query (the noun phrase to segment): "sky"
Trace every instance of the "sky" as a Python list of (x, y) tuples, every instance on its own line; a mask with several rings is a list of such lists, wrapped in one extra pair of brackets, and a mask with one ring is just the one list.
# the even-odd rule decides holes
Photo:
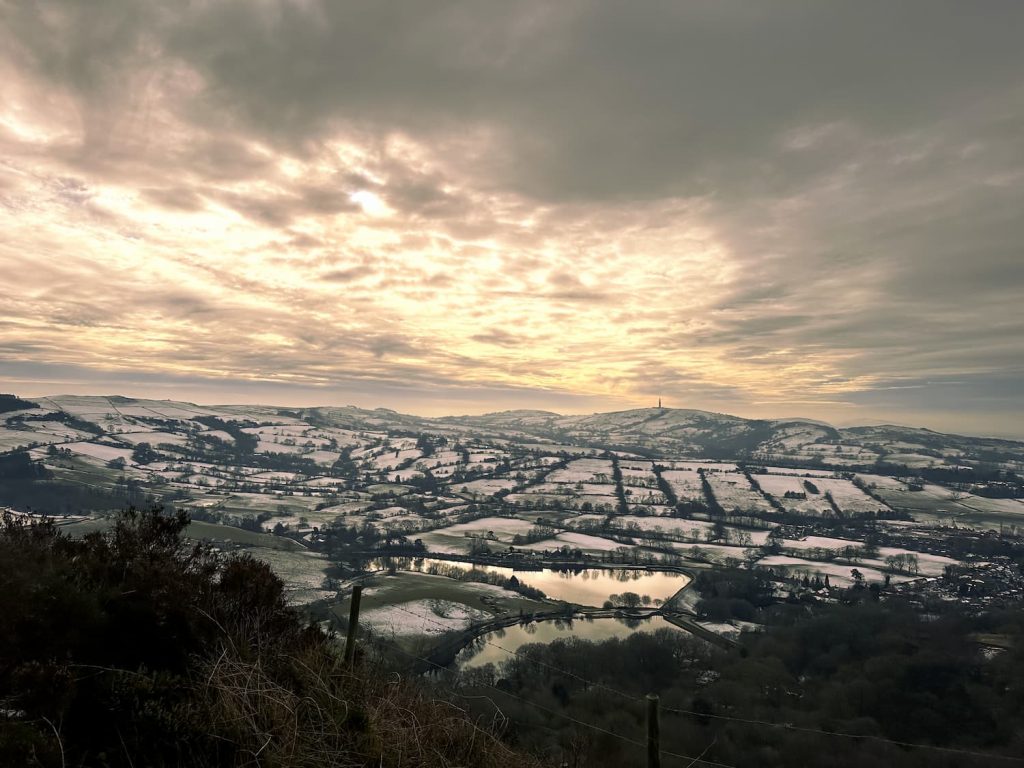
[(21, 394), (121, 394), (221, 403), (382, 406), (427, 416), (531, 408), (580, 413), (655, 405), (704, 409), (758, 418), (806, 416), (842, 425), (892, 422), (949, 431), (1024, 438), (1024, 2), (923, 0), (685, 0), (632, 2), (245, 0), (98, 0), (65, 2), (0, 0), (0, 389)]

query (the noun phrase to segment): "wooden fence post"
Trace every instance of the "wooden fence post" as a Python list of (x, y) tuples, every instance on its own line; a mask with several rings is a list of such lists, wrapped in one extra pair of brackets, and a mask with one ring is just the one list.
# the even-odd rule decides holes
[(350, 612), (344, 658), (346, 665), (352, 665), (354, 661), (355, 649), (355, 644), (358, 622), (362, 589), (362, 585), (355, 585), (352, 590)]
[(647, 739), (648, 755), (647, 763), (649, 768), (660, 768), (660, 741), (659, 718), (659, 696), (655, 694), (647, 694), (647, 727), (648, 735)]

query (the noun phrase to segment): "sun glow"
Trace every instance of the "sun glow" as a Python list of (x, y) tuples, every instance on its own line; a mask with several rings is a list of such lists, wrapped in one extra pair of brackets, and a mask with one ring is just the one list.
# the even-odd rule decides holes
[(360, 190), (351, 194), (348, 199), (360, 206), (363, 212), (374, 217), (383, 217), (391, 215), (392, 211), (382, 198), (376, 194), (368, 190)]

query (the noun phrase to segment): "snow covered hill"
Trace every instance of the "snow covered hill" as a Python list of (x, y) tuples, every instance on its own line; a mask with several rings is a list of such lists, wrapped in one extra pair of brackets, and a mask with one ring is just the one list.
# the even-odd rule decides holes
[[(354, 407), (285, 408), (254, 405), (200, 406), (183, 402), (147, 400), (118, 397), (57, 396), (33, 399), (40, 408), (2, 413), (0, 452), (31, 445), (35, 447), (105, 436), (121, 444), (173, 442), (169, 435), (187, 436), (203, 433), (220, 438), (210, 418), (284, 427), (290, 422), (330, 430), (376, 433), (480, 438), (496, 445), (506, 443), (547, 445), (554, 451), (561, 449), (609, 450), (653, 457), (695, 456), (703, 458), (803, 465), (807, 464), (851, 470), (881, 463), (904, 466), (911, 472), (925, 468), (985, 465), (1017, 472), (1024, 471), (1024, 442), (944, 434), (924, 429), (889, 425), (838, 429), (820, 421), (795, 418), (773, 420), (747, 419), (730, 415), (690, 409), (648, 408), (587, 415), (564, 415), (540, 410), (516, 410), (479, 415), (426, 418), (382, 408), (371, 410)], [(260, 436), (262, 441), (288, 451), (288, 435)], [(322, 440), (333, 439), (325, 430)], [(333, 437), (345, 441), (344, 433)]]

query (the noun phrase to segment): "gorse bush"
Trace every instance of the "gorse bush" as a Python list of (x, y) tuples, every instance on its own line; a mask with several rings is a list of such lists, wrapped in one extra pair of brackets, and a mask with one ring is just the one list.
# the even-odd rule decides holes
[(282, 583), (264, 563), (246, 555), (225, 556), (202, 544), (186, 544), (181, 535), (189, 519), (182, 513), (166, 515), (157, 510), (123, 512), (112, 531), (71, 539), (49, 523), (29, 524), (7, 515), (0, 535), (0, 766), (329, 766), (528, 765), (450, 705), (366, 659), (353, 670), (341, 663), (337, 642), (286, 605)]

